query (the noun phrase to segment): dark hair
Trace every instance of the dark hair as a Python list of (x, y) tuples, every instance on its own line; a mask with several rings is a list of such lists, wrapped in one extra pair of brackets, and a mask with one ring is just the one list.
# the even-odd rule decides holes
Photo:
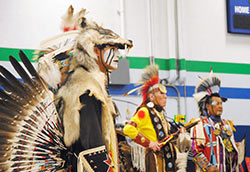
[(214, 96), (208, 96), (205, 102), (205, 104), (211, 104), (212, 102), (212, 97)]
[(198, 102), (199, 111), (201, 116), (207, 116), (208, 114), (206, 106), (206, 104), (209, 104), (210, 99), (208, 95), (206, 96), (200, 100), (199, 104)]
[(222, 101), (225, 102), (227, 101), (227, 98), (222, 97), (218, 94), (220, 93), (215, 93), (211, 94), (209, 97), (208, 95), (206, 102), (205, 100), (205, 104), (211, 104), (212, 102), (212, 97), (217, 97), (221, 98)]

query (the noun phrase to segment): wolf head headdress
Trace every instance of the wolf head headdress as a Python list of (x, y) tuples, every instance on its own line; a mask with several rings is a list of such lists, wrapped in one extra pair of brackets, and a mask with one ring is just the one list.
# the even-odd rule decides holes
[[(121, 49), (129, 50), (133, 46), (132, 41), (122, 38), (111, 30), (103, 28), (93, 21), (88, 20), (86, 17), (86, 9), (83, 9), (79, 12), (74, 15), (74, 10), (72, 6), (70, 6), (67, 12), (63, 17), (62, 29), (67, 32), (46, 40), (41, 43), (41, 49), (39, 53), (43, 52), (39, 62), (38, 69), (39, 74), (43, 77), (48, 84), (53, 87), (62, 82), (61, 75), (60, 69), (62, 65), (65, 65), (63, 60), (68, 59), (68, 64), (66, 64), (68, 72), (72, 71), (79, 66), (83, 66), (90, 71), (100, 70), (105, 73), (108, 71), (116, 69), (119, 57), (120, 57), (118, 50)], [(67, 55), (62, 58), (63, 54), (67, 53), (72, 52), (72, 56)], [(59, 74), (57, 76), (55, 75), (51, 76), (51, 72)], [(58, 67), (58, 63), (61, 65)], [(57, 69), (57, 72), (54, 70)]]

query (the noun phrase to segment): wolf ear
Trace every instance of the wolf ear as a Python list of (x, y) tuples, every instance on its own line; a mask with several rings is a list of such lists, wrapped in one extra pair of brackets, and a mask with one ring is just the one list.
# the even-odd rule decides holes
[(83, 28), (87, 26), (85, 25), (87, 25), (85, 16), (86, 14), (86, 9), (82, 9), (78, 14), (79, 20), (80, 22), (79, 23), (82, 29)]
[(67, 12), (68, 16), (73, 16), (74, 10), (73, 6), (71, 4), (68, 8)]

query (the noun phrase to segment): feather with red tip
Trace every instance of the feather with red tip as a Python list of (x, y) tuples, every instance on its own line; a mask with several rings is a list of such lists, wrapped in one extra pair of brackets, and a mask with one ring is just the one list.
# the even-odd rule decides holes
[(143, 104), (147, 99), (148, 95), (148, 92), (149, 88), (153, 86), (154, 85), (159, 83), (159, 78), (160, 77), (156, 76), (154, 77), (150, 80), (146, 82), (144, 86), (142, 88)]

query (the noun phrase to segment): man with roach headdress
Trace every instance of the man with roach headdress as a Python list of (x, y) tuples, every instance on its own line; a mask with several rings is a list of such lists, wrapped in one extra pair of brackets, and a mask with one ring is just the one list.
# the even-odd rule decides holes
[(195, 89), (194, 98), (197, 102), (200, 113), (200, 117), (197, 119), (201, 121), (191, 130), (191, 134), (194, 138), (192, 145), (192, 152), (194, 157), (193, 161), (195, 162), (196, 166), (196, 172), (204, 171), (213, 172), (219, 171), (222, 172), (233, 172), (239, 170), (239, 150), (235, 141), (233, 132), (236, 131), (231, 120), (222, 119), (223, 106), (222, 104), (227, 101), (227, 98), (221, 97), (219, 93), (221, 81), (221, 79), (211, 72), (209, 76), (201, 79), (201, 80), (197, 85)]
[[(142, 104), (138, 107), (134, 115), (126, 124), (123, 130), (124, 134), (133, 139), (132, 145), (132, 149), (131, 153), (133, 166), (141, 171), (153, 172), (177, 171), (176, 158), (178, 157), (178, 153), (175, 144), (171, 142), (165, 141), (167, 142), (162, 141), (166, 138), (170, 138), (171, 133), (171, 127), (170, 123), (166, 120), (164, 107), (166, 106), (167, 94), (166, 96), (167, 90), (165, 86), (159, 83), (158, 70), (158, 65), (151, 65), (147, 66), (141, 76), (141, 80), (138, 82), (143, 86), (137, 87), (134, 91), (139, 88), (143, 97)], [(189, 141), (186, 141), (187, 147), (185, 147), (183, 142), (185, 149), (190, 145), (191, 145)], [(185, 168), (185, 165), (182, 167)]]

